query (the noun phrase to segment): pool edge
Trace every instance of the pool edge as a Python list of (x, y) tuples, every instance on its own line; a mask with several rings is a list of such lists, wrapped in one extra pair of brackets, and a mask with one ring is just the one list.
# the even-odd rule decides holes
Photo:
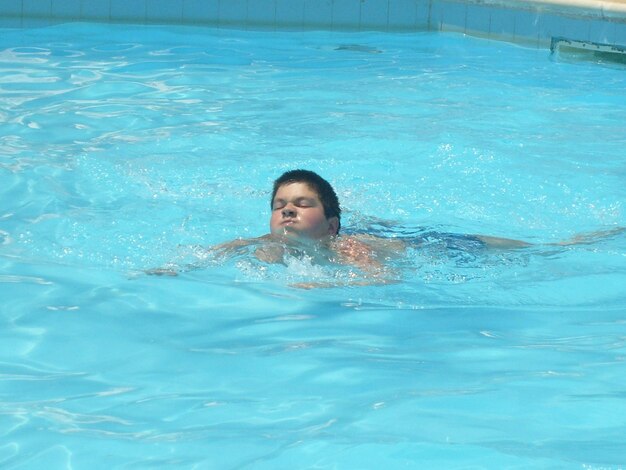
[(555, 37), (578, 41), (626, 47), (626, 0), (607, 1), (589, 0), (202, 0), (75, 0), (71, 1), (53, 0), (38, 2), (23, 0), (0, 0), (0, 28), (35, 28), (70, 22), (81, 22), (190, 25), (223, 28), (304, 31), (309, 30), (402, 32), (435, 31), (453, 32), (540, 48), (549, 48)]

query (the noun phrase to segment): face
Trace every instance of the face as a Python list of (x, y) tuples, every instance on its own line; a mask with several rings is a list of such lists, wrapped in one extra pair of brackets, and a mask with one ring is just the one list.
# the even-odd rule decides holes
[(295, 182), (279, 186), (273, 201), (270, 223), (271, 233), (275, 235), (294, 237), (301, 237), (313, 239), (320, 239), (337, 233), (338, 221), (336, 217), (326, 218), (323, 206), (317, 193), (310, 188), (306, 183)]

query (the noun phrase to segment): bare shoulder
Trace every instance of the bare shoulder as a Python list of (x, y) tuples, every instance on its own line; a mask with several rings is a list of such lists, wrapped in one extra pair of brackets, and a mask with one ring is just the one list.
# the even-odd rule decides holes
[(359, 255), (371, 255), (375, 250), (375, 240), (367, 235), (362, 235), (343, 235), (333, 238), (329, 245), (332, 250), (341, 254), (352, 255), (358, 256)]
[(368, 271), (379, 271), (384, 269), (383, 262), (404, 252), (406, 247), (404, 243), (399, 240), (387, 239), (366, 234), (359, 234), (355, 235), (345, 235), (337, 237), (331, 242), (330, 247), (339, 257), (341, 262), (359, 267)]
[(394, 238), (382, 237), (374, 235), (368, 234), (360, 234), (352, 236), (361, 242), (362, 242), (377, 250), (384, 250), (401, 251), (405, 250), (407, 246), (405, 241), (398, 238)]

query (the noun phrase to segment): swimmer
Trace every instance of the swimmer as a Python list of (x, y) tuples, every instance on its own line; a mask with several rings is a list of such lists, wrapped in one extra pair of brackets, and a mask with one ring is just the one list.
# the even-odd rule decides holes
[[(208, 250), (218, 257), (230, 257), (245, 247), (254, 246), (254, 256), (260, 260), (269, 263), (282, 263), (286, 253), (300, 253), (330, 262), (353, 266), (364, 272), (364, 279), (355, 280), (349, 285), (382, 284), (396, 282), (394, 274), (387, 268), (387, 261), (402, 256), (409, 247), (408, 241), (398, 238), (384, 238), (366, 234), (340, 235), (341, 223), (341, 210), (336, 192), (328, 181), (312, 171), (299, 169), (288, 171), (275, 180), (271, 197), (270, 233), (257, 238), (236, 240), (218, 245)], [(512, 239), (481, 235), (450, 235), (449, 239), (473, 243), (486, 248), (507, 249), (518, 249), (532, 246), (531, 243)], [(624, 229), (616, 229), (604, 232), (596, 232), (552, 245), (566, 245), (592, 242), (599, 236), (613, 235)], [(149, 274), (176, 275), (175, 271), (163, 268), (149, 271)], [(330, 287), (330, 285), (312, 284), (300, 284), (295, 287)]]
[(336, 192), (326, 180), (314, 172), (306, 170), (292, 170), (283, 174), (274, 182), (271, 201), (270, 233), (259, 238), (247, 240), (237, 240), (213, 247), (220, 252), (226, 253), (232, 249), (261, 242), (254, 254), (260, 260), (271, 263), (282, 262), (286, 250), (294, 249), (325, 256), (331, 261), (355, 266), (371, 273), (377, 273), (383, 269), (382, 258), (405, 248), (401, 242), (394, 240), (365, 235), (339, 235), (341, 224), (341, 210)]
[[(224, 251), (262, 241), (277, 241), (288, 244), (293, 243), (326, 248), (336, 255), (341, 263), (354, 265), (364, 269), (381, 267), (379, 255), (406, 250), (406, 243), (399, 239), (383, 238), (367, 234), (339, 235), (341, 224), (341, 210), (337, 195), (330, 183), (316, 173), (306, 170), (292, 170), (281, 175), (274, 183), (271, 201), (270, 233), (256, 239), (242, 239), (215, 246), (214, 249)], [(531, 245), (518, 240), (487, 236), (473, 235), (478, 240), (486, 246), (502, 248), (519, 248)], [(257, 249), (256, 256), (263, 261), (278, 262), (283, 254), (261, 249)]]
[[(381, 261), (388, 257), (395, 256), (406, 248), (403, 243), (395, 240), (365, 235), (352, 235), (338, 236), (341, 225), (341, 210), (336, 192), (328, 182), (316, 173), (306, 170), (292, 170), (283, 174), (274, 182), (271, 200), (270, 234), (256, 238), (235, 240), (215, 246), (209, 249), (216, 257), (230, 257), (244, 247), (255, 246), (254, 256), (260, 260), (269, 263), (282, 263), (286, 253), (305, 254), (328, 262), (354, 266), (365, 272), (368, 277), (378, 283), (386, 283), (390, 282), (384, 265)], [(149, 270), (148, 274), (167, 275), (177, 275), (176, 271), (166, 268)], [(323, 287), (320, 285), (298, 285), (298, 287)]]

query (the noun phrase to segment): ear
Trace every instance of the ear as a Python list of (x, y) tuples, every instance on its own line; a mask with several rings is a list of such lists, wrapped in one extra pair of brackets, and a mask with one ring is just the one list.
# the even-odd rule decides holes
[(330, 235), (337, 235), (339, 224), (339, 219), (336, 217), (332, 217), (328, 219), (327, 219), (329, 224), (328, 233)]

